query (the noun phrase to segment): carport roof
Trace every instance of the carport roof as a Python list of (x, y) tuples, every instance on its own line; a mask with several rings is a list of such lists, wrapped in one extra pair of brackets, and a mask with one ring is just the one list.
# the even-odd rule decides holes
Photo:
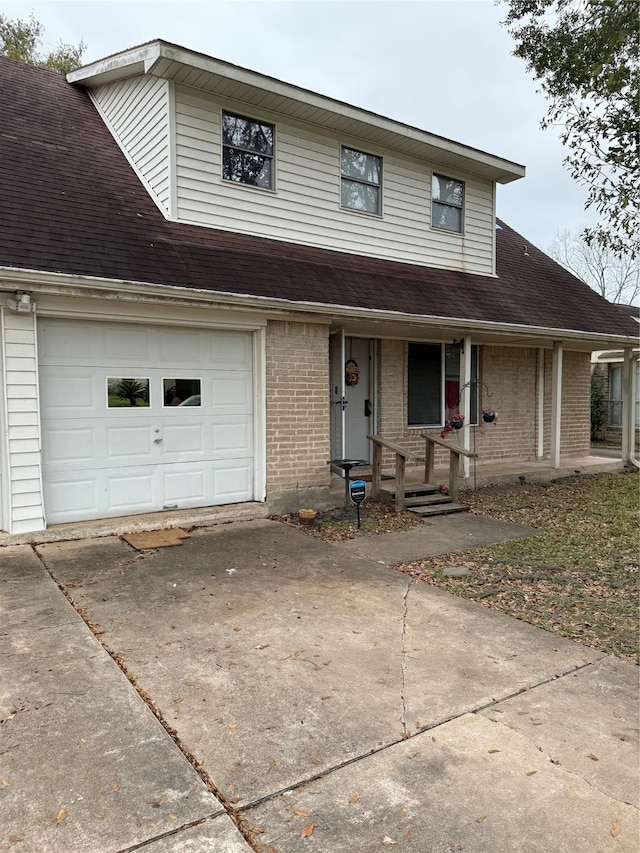
[(168, 221), (145, 190), (97, 112), (85, 90), (67, 83), (64, 76), (0, 57), (0, 114), (4, 117), (0, 134), (0, 267), (137, 282), (322, 305), (352, 308), (396, 312), (407, 315), (463, 319), (490, 324), (503, 324), (617, 336), (637, 336), (637, 324), (501, 221), (497, 231), (497, 278), (381, 260)]

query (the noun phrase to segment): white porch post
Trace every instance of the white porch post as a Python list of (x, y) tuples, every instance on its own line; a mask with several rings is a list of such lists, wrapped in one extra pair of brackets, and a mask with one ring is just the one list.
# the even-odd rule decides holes
[(545, 350), (539, 347), (538, 352), (537, 391), (537, 457), (541, 459), (544, 455), (544, 402), (545, 380)]
[[(471, 428), (470, 424), (471, 406), (471, 388), (469, 384), (471, 379), (471, 360), (472, 344), (470, 336), (466, 336), (463, 340), (463, 347), (461, 352), (460, 365), (460, 387), (466, 386), (461, 394), (460, 407), (461, 411), (464, 415), (467, 428), (461, 429), (461, 446), (467, 450), (470, 450), (471, 442)], [(465, 456), (461, 456), (462, 468), (462, 472), (465, 478), (469, 476), (469, 458)]]
[(631, 460), (634, 454), (635, 432), (635, 402), (634, 383), (635, 375), (633, 353), (632, 348), (625, 348), (624, 353), (624, 359), (622, 373), (622, 461), (627, 464), (631, 464)]
[(560, 468), (561, 417), (562, 407), (561, 405), (562, 393), (563, 346), (561, 341), (555, 341), (553, 345), (552, 372), (551, 426), (551, 466), (554, 468)]

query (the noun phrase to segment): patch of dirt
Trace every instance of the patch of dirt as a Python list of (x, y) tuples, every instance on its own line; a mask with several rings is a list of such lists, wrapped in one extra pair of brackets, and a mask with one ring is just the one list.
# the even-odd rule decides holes
[(356, 507), (347, 510), (343, 507), (323, 512), (319, 512), (313, 525), (303, 525), (296, 514), (273, 516), (274, 519), (299, 528), (311, 537), (328, 541), (341, 541), (368, 534), (380, 534), (393, 531), (411, 529), (424, 524), (423, 520), (413, 512), (396, 512), (392, 505), (373, 501), (366, 499), (360, 507), (360, 529), (358, 529)]

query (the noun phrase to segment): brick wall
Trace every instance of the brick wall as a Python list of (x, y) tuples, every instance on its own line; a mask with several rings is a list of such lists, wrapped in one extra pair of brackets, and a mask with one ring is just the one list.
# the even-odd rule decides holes
[(266, 429), (267, 451), (267, 499), (271, 493), (315, 487), (328, 487), (330, 476), (327, 461), (330, 457), (329, 434), (329, 382), (328, 327), (323, 324), (280, 321), (270, 321), (267, 326), (266, 339)]
[[(527, 460), (537, 458), (537, 379), (539, 352), (537, 348), (482, 346), (480, 350), (479, 377), (491, 393), (490, 400), (485, 388), (481, 388), (480, 409), (491, 407), (500, 414), (496, 424), (481, 423), (472, 429), (471, 446), (481, 456), (483, 461)], [(424, 451), (424, 440), (419, 437), (422, 428), (407, 428), (406, 390), (407, 380), (406, 356), (408, 346), (403, 341), (383, 340), (380, 344), (378, 433), (421, 455)], [(590, 354), (565, 351), (563, 355), (563, 401), (561, 454), (573, 456), (586, 456), (589, 452), (590, 420)], [(551, 350), (542, 353), (545, 365), (545, 455), (550, 453), (551, 380)], [(438, 448), (436, 452), (436, 466), (447, 466), (449, 453)], [(392, 454), (383, 456), (384, 465), (392, 464)], [(428, 430), (437, 437), (440, 429)], [(457, 441), (453, 433), (448, 440)]]

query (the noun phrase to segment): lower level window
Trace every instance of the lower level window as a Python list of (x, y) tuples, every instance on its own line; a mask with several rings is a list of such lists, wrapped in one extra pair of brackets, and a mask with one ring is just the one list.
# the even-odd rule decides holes
[[(408, 426), (440, 426), (453, 415), (459, 413), (460, 389), (460, 347), (449, 345), (415, 343), (409, 342), (408, 349)], [(474, 424), (478, 422), (478, 402), (479, 394), (478, 371), (478, 346), (472, 346), (471, 357), (471, 402), (469, 415), (467, 422)]]

